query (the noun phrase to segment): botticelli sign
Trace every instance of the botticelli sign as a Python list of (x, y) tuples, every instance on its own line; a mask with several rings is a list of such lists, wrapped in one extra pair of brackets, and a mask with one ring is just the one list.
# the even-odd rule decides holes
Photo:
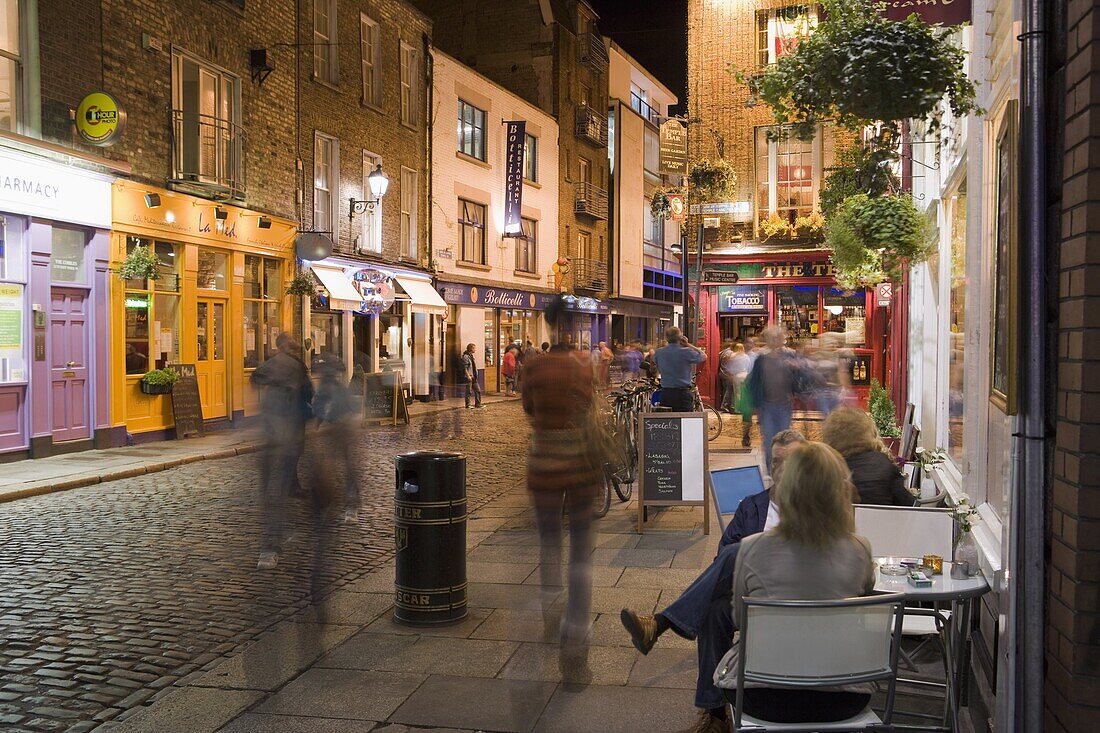
[(126, 119), (125, 112), (115, 98), (104, 92), (94, 92), (85, 96), (78, 106), (75, 117), (75, 123), (78, 134), (87, 143), (98, 146), (108, 146), (113, 144), (121, 133)]
[(884, 15), (891, 20), (901, 21), (906, 19), (911, 14), (915, 13), (927, 24), (939, 24), (950, 26), (970, 22), (972, 13), (971, 8), (971, 0), (884, 0)]

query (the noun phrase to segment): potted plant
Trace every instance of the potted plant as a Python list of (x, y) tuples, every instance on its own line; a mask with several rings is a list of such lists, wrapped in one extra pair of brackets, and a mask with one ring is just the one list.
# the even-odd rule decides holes
[(159, 258), (147, 245), (139, 243), (130, 251), (115, 273), (121, 280), (140, 279), (156, 280), (158, 276)]
[(791, 232), (791, 228), (788, 221), (776, 213), (772, 213), (768, 218), (762, 220), (760, 224), (760, 228), (766, 240), (776, 237), (783, 237), (788, 236)]
[(671, 218), (673, 214), (672, 205), (669, 194), (681, 192), (677, 189), (665, 189), (661, 188), (656, 190), (651, 199), (650, 206), (651, 216), (656, 220), (666, 220)]
[(825, 226), (825, 220), (821, 213), (817, 211), (813, 211), (809, 216), (800, 216), (795, 219), (793, 233), (798, 236), (805, 238), (818, 237), (823, 233)]
[(171, 368), (165, 368), (152, 370), (143, 375), (139, 382), (140, 390), (145, 394), (153, 395), (156, 394), (170, 394), (174, 385), (179, 380), (180, 376), (178, 372)]
[(868, 408), (880, 437), (895, 456), (898, 452), (901, 431), (897, 424), (895, 407), (887, 391), (881, 386), (877, 380), (872, 379), (870, 385)]
[(970, 498), (966, 493), (961, 493), (956, 496), (951, 512), (957, 528), (953, 551), (954, 561), (959, 567), (965, 562), (967, 574), (971, 576), (976, 575), (979, 570), (979, 552), (977, 544), (971, 532), (973, 525), (980, 520), (978, 511), (970, 502)]

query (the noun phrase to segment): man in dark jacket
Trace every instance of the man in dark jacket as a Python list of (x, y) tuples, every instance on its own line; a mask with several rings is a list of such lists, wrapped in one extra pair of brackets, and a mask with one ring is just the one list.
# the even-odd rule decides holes
[[(667, 608), (653, 616), (639, 615), (628, 609), (621, 610), (621, 621), (631, 635), (634, 646), (644, 654), (648, 654), (661, 634), (669, 629), (684, 638), (697, 640), (698, 674), (695, 703), (697, 707), (709, 712), (719, 722), (725, 719), (725, 703), (722, 693), (713, 684), (713, 671), (729, 648), (734, 631), (731, 601), (734, 567), (741, 540), (746, 537), (770, 529), (779, 523), (778, 511), (770, 496), (770, 489), (742, 499), (720, 540), (716, 558), (688, 588)], [(792, 428), (776, 433), (773, 439), (773, 475), (776, 482), (787, 453), (807, 441), (802, 433)]]

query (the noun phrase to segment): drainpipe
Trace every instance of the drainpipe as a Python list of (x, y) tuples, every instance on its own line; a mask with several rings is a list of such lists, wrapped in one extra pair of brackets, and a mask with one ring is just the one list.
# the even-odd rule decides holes
[(1020, 208), (1021, 261), (1018, 267), (1020, 286), (1021, 383), (1018, 414), (1013, 418), (1013, 454), (1017, 459), (1013, 474), (1013, 528), (1016, 546), (1015, 561), (1012, 565), (1017, 648), (1013, 659), (1016, 727), (1024, 731), (1042, 731), (1044, 720), (1045, 560), (1047, 456), (1047, 308), (1046, 227), (1047, 205), (1046, 102), (1047, 0), (1022, 0), (1021, 68), (1020, 201), (1030, 203)]

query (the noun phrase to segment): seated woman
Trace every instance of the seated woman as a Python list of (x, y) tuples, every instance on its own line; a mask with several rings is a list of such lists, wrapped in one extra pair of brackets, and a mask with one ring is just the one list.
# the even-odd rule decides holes
[(901, 472), (879, 437), (874, 422), (868, 413), (854, 408), (842, 408), (831, 413), (825, 421), (822, 430), (822, 441), (840, 453), (851, 472), (851, 480), (858, 494), (858, 503), (879, 505), (914, 506), (916, 502), (915, 497), (906, 489), (904, 476)]
[[(734, 568), (732, 600), (734, 622), (741, 618), (745, 597), (797, 600), (839, 599), (866, 595), (873, 590), (875, 578), (871, 549), (866, 539), (855, 535), (847, 468), (838, 452), (821, 443), (812, 443), (796, 448), (786, 460), (783, 472), (773, 492), (779, 509), (779, 522), (775, 529), (743, 539)], [(745, 686), (744, 711), (751, 716), (775, 722), (837, 721), (857, 715), (868, 703), (875, 688), (872, 682), (806, 690)], [(716, 670), (715, 685), (728, 690), (737, 688), (737, 673), (719, 677)], [(736, 670), (737, 643), (718, 668)]]

